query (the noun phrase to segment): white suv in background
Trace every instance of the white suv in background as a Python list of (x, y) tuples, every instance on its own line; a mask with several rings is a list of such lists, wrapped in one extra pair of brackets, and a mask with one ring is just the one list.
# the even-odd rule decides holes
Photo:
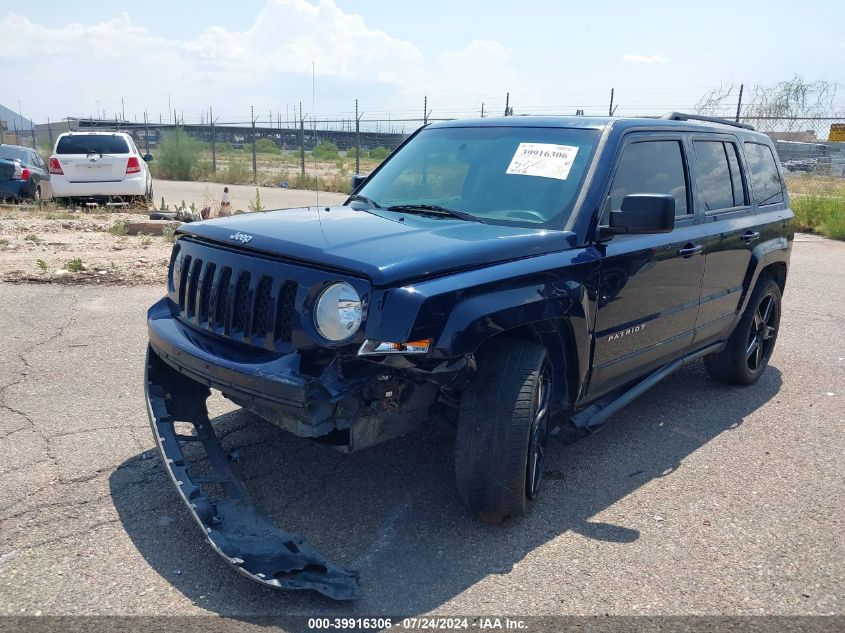
[(153, 186), (150, 171), (146, 163), (153, 158), (150, 154), (142, 157), (129, 134), (120, 132), (68, 132), (60, 135), (48, 163), (54, 198), (119, 199), (123, 200), (142, 199), (148, 203), (153, 201)]

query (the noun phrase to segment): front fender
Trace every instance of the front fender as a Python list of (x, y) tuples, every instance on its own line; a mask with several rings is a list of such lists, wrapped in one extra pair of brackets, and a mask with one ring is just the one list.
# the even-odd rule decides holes
[(569, 386), (577, 389), (589, 365), (589, 331), (593, 324), (595, 294), (600, 264), (600, 254), (592, 247), (564, 251), (471, 270), (393, 289), (374, 291), (366, 332), (367, 339), (402, 342), (429, 338), (435, 341), (428, 357), (441, 359), (473, 354), (487, 339), (507, 331), (527, 327), (535, 338), (547, 345), (557, 370), (565, 360), (577, 359), (578, 384)]

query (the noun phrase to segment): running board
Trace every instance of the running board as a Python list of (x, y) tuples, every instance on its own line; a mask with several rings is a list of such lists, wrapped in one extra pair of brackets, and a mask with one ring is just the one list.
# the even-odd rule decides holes
[[(145, 377), (147, 407), (154, 438), (167, 471), (182, 499), (213, 549), (240, 573), (265, 585), (279, 589), (311, 589), (336, 600), (359, 599), (362, 594), (356, 573), (335, 566), (297, 534), (282, 532), (271, 519), (260, 511), (235, 473), (209, 419), (205, 401), (210, 392), (207, 388), (187, 378), (161, 360), (152, 350), (148, 349)], [(198, 443), (204, 450), (213, 474), (201, 477), (192, 473), (193, 467), (182, 451), (181, 442)], [(175, 432), (176, 420), (192, 423), (196, 435), (187, 436)], [(212, 484), (222, 492), (212, 496), (202, 488), (206, 484)]]
[(724, 343), (720, 342), (708, 346), (693, 353), (662, 366), (627, 390), (613, 392), (574, 415), (570, 419), (571, 424), (578, 428), (594, 433), (603, 427), (609, 417), (630, 403), (649, 389), (678, 369), (708, 354), (718, 351), (724, 347)]

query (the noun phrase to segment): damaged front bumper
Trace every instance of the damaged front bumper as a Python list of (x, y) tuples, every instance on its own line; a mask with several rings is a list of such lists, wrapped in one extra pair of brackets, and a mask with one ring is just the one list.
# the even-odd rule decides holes
[[(153, 434), (166, 468), (182, 499), (214, 550), (242, 574), (265, 585), (282, 589), (310, 589), (337, 600), (348, 600), (361, 598), (361, 590), (356, 573), (334, 565), (299, 536), (279, 530), (270, 518), (261, 513), (234, 472), (209, 420), (206, 401), (210, 393), (208, 388), (187, 377), (163, 361), (152, 348), (148, 348), (145, 377), (146, 402)], [(211, 477), (197, 475), (183, 453), (182, 444), (187, 442), (199, 444), (204, 449), (213, 473)], [(177, 434), (175, 425), (177, 421), (191, 423), (196, 435)], [(223, 494), (212, 495), (206, 489), (213, 483)]]

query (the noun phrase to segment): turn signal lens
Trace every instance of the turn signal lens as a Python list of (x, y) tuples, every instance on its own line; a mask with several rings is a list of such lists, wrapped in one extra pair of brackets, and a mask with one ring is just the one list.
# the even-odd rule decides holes
[(386, 342), (371, 340), (366, 340), (359, 350), (358, 355), (404, 354), (422, 354), (427, 353), (433, 340), (431, 338), (401, 343), (395, 342)]

